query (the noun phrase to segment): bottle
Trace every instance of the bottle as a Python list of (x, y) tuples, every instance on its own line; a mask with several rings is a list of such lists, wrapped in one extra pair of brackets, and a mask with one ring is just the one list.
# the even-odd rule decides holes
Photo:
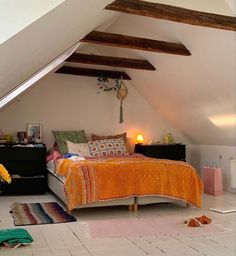
[(11, 143), (12, 141), (12, 135), (10, 134), (5, 134), (5, 137), (6, 143)]
[(171, 133), (167, 133), (164, 138), (164, 143), (167, 144), (173, 144), (174, 143), (174, 139), (172, 134)]

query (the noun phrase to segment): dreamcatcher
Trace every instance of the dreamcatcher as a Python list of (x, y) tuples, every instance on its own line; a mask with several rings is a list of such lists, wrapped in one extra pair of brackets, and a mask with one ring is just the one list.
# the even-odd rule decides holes
[(123, 81), (122, 76), (121, 79), (118, 85), (117, 96), (117, 97), (120, 101), (120, 118), (119, 122), (122, 123), (123, 123), (124, 119), (123, 118), (123, 101), (126, 97), (128, 93), (128, 89), (125, 85)]

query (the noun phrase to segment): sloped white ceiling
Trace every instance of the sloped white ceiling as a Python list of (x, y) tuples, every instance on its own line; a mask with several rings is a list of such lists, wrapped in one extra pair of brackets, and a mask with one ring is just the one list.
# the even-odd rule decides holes
[(236, 0), (225, 0), (226, 2), (233, 11), (236, 15)]
[[(225, 15), (232, 15), (233, 13), (232, 11), (226, 3), (225, 0), (197, 0), (198, 1), (194, 0), (145, 0), (143, 1), (158, 3), (171, 5), (194, 10), (200, 11), (213, 13)], [(226, 0), (232, 4), (234, 0)]]
[[(150, 61), (158, 70), (154, 72), (127, 70), (126, 71), (132, 78), (132, 83), (140, 93), (152, 106), (157, 111), (170, 121), (170, 123), (181, 131), (194, 143), (199, 144), (235, 145), (235, 125), (227, 126), (215, 126), (209, 118), (214, 117), (236, 114), (236, 80), (235, 76), (236, 68), (236, 33), (234, 32), (195, 26), (126, 14), (122, 14), (118, 21), (109, 28), (109, 32), (120, 33), (130, 35), (183, 43), (190, 51), (192, 55), (188, 57), (132, 50), (124, 50), (117, 48), (113, 48), (112, 53), (118, 55), (142, 57)], [(106, 47), (97, 47), (104, 51)]]
[(58, 5), (66, 0), (49, 0), (51, 1), (45, 0), (16, 0), (12, 1), (6, 0), (0, 0), (0, 44), (7, 40), (14, 35), (47, 13)]
[(102, 24), (107, 22), (108, 24), (119, 15), (107, 11), (103, 11), (104, 7), (108, 4), (112, 2), (112, 0), (101, 0), (97, 1), (91, 0), (67, 0), (47, 14), (42, 17), (7, 41), (0, 45), (0, 54), (1, 58), (0, 65), (0, 97), (8, 92), (26, 79), (63, 52), (77, 42), (93, 29)]

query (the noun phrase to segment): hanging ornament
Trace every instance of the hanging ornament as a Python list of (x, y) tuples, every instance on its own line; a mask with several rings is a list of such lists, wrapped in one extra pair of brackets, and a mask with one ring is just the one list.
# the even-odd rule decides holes
[(123, 123), (124, 119), (123, 118), (123, 101), (126, 97), (128, 93), (128, 89), (125, 85), (123, 81), (123, 77), (122, 76), (118, 87), (117, 93), (117, 97), (120, 101), (120, 118), (119, 122), (122, 123)]

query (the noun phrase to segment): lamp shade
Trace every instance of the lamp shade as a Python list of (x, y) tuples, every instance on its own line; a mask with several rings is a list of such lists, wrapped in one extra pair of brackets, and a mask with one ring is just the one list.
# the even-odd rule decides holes
[(137, 135), (136, 139), (138, 143), (143, 143), (144, 142), (144, 138), (142, 134), (141, 133)]

